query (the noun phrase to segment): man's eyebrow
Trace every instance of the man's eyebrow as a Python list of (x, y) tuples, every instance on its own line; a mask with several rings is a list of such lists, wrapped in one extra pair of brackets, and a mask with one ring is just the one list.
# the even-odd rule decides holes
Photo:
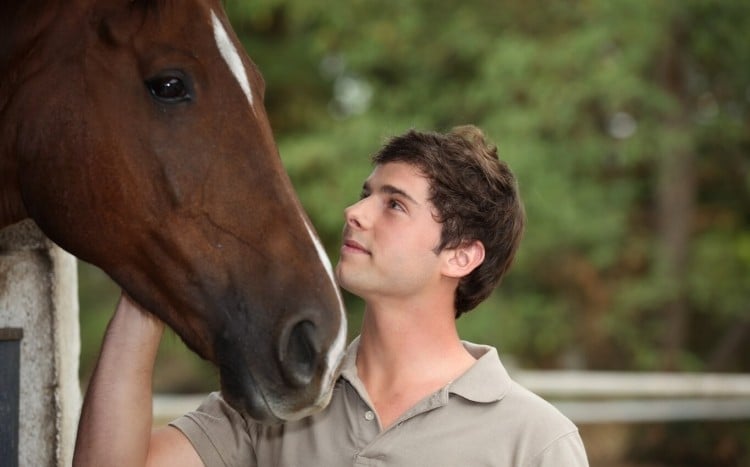
[[(379, 190), (380, 192), (392, 195), (398, 195), (404, 197), (412, 203), (416, 205), (421, 205), (418, 201), (403, 190), (395, 186), (388, 184), (381, 186)], [(371, 191), (369, 183), (367, 181), (363, 186), (363, 190)]]

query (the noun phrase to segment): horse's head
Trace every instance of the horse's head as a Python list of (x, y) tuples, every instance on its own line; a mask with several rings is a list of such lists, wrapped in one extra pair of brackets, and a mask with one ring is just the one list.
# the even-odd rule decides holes
[(223, 395), (233, 406), (259, 420), (272, 421), (298, 418), (327, 403), (345, 340), (345, 320), (342, 303), (328, 261), (281, 165), (263, 104), (264, 83), (260, 73), (242, 49), (218, 1), (77, 0), (67, 3), (39, 34), (15, 76), (21, 76), (6, 111), (19, 113), (14, 129), (20, 189), (25, 210), (51, 239), (81, 258), (101, 267), (138, 302), (157, 315), (178, 333), (191, 349), (220, 367)]

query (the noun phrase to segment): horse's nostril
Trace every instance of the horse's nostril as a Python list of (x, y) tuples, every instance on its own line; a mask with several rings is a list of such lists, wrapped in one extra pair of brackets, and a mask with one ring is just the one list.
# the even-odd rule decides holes
[(282, 351), (280, 356), (282, 372), (287, 382), (294, 386), (300, 387), (308, 385), (311, 381), (313, 377), (320, 350), (315, 336), (316, 332), (316, 326), (310, 321), (304, 320), (295, 324), (287, 334), (288, 338), (286, 343), (282, 342)]

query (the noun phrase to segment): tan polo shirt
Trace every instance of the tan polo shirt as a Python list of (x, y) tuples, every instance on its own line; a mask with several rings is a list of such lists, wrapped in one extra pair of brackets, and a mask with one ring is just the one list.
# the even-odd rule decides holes
[(576, 426), (551, 405), (511, 380), (499, 359), (496, 348), (463, 343), (477, 361), (465, 374), (417, 404), (387, 429), (382, 432), (365, 387), (358, 377), (355, 365), (358, 339), (350, 345), (330, 404), (324, 411), (301, 420), (275, 426), (264, 426), (243, 418), (215, 393), (211, 394), (198, 409), (171, 423), (187, 436), (207, 466), (269, 466), (301, 467), (388, 466), (413, 467), (516, 466), (575, 467), (588, 465), (584, 448)]

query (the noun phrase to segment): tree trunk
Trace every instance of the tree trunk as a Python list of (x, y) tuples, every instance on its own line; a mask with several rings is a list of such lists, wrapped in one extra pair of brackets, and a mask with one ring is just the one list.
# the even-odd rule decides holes
[(663, 85), (679, 104), (666, 123), (668, 129), (665, 133), (673, 136), (664, 153), (659, 155), (657, 198), (657, 219), (659, 258), (661, 281), (667, 288), (663, 310), (665, 324), (662, 343), (664, 351), (662, 365), (665, 370), (678, 369), (680, 357), (687, 339), (688, 326), (687, 271), (688, 267), (690, 235), (695, 206), (694, 156), (691, 145), (691, 126), (685, 86), (685, 66), (681, 59), (682, 34), (676, 31), (666, 54), (661, 75)]

